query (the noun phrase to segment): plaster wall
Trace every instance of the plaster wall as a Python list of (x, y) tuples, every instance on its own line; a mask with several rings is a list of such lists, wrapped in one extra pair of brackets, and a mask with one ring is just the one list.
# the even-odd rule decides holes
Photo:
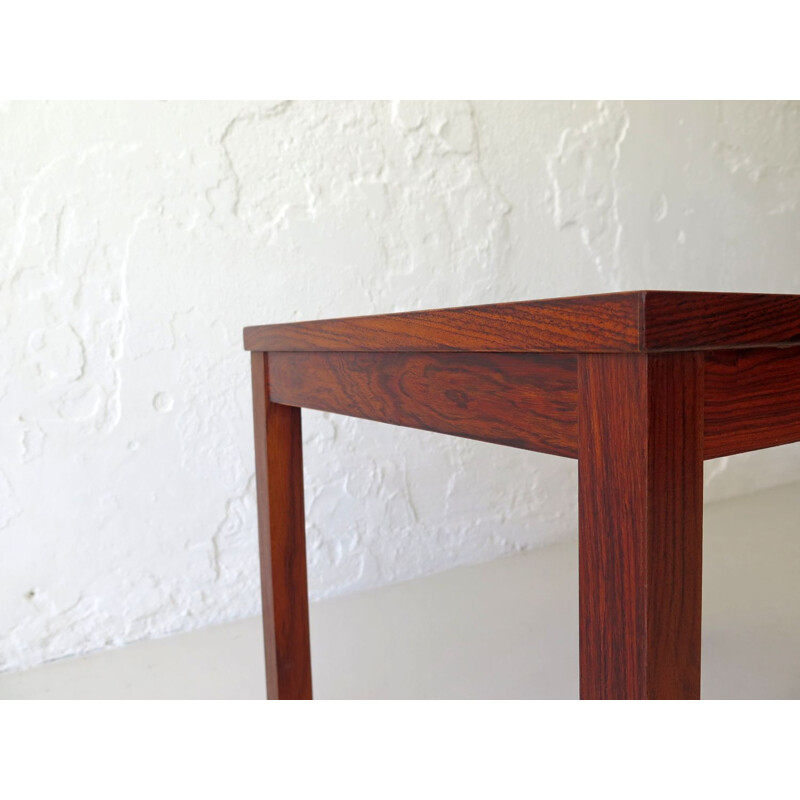
[[(251, 324), (641, 288), (800, 292), (800, 104), (786, 103), (282, 102), (12, 103), (0, 108), (0, 667), (20, 669), (60, 657), (259, 613), (248, 356), (242, 351), (241, 328)], [(577, 467), (567, 460), (306, 411), (304, 429), (310, 592), (317, 600), (575, 537)], [(707, 499), (719, 499), (786, 482), (800, 474), (800, 449), (791, 446), (707, 464)]]

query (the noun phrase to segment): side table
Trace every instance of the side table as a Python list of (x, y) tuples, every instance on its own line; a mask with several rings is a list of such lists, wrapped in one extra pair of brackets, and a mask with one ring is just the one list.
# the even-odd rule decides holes
[(308, 613), (300, 408), (310, 408), (579, 459), (579, 555), (580, 695), (582, 699), (700, 699), (700, 665), (703, 460), (800, 441), (800, 295), (639, 291), (244, 328), (244, 349), (251, 351), (261, 576), (268, 698), (311, 699), (312, 691)]

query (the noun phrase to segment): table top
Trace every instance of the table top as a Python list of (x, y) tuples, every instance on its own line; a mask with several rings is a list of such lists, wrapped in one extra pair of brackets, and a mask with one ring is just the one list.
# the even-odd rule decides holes
[(645, 352), (800, 345), (800, 295), (654, 291), (637, 291), (463, 307), (247, 327), (244, 331), (244, 349), (261, 351), (424, 352)]

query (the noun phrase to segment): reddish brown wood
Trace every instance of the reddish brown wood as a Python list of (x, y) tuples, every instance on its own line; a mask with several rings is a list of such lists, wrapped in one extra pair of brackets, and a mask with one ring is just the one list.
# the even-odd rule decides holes
[(629, 352), (733, 348), (800, 343), (800, 295), (639, 291), (633, 292), (424, 311), (250, 327), (244, 329), (245, 349), (267, 351), (402, 351), (523, 352)]
[(299, 407), (308, 407), (579, 458), (580, 487), (581, 687), (582, 697), (699, 697), (702, 506), (702, 460), (800, 440), (800, 296), (659, 292), (624, 293), (245, 328), (245, 347), (253, 352), (253, 384), (266, 649), (270, 697), (311, 697)]
[(642, 293), (641, 331), (642, 336), (640, 349), (644, 351), (695, 349), (732, 348), (787, 344), (800, 341), (800, 295), (647, 291)]
[(344, 351), (443, 351), (452, 350), (473, 352), (602, 351), (624, 351), (638, 348), (640, 302), (639, 293), (621, 293), (528, 302), (510, 303), (263, 326), (244, 328), (245, 349), (270, 351), (285, 350), (296, 351), (319, 350)]
[(705, 458), (713, 458), (800, 441), (800, 347), (707, 352), (705, 356)]
[(269, 699), (312, 699), (305, 541), (301, 426), (300, 409), (269, 402), (268, 354), (255, 352), (251, 356), (254, 420), (263, 621), (268, 695)]
[(277, 352), (269, 355), (271, 398), (273, 402), (316, 409), (570, 457), (577, 457), (576, 356), (560, 354), (365, 353), (309, 353)]
[(579, 426), (580, 540), (579, 544), (581, 697), (587, 699), (699, 699), (701, 617), (703, 385), (702, 354), (691, 353), (649, 355), (586, 355), (579, 358)]

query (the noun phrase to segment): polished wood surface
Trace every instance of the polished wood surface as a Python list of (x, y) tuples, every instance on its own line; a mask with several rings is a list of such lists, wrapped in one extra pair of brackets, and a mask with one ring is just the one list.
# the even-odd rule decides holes
[(705, 458), (713, 458), (800, 441), (800, 347), (791, 347), (707, 352), (705, 362)]
[(300, 409), (274, 403), (269, 400), (269, 376), (267, 354), (253, 353), (251, 359), (255, 440), (256, 472), (263, 620), (268, 699), (312, 699), (305, 538), (301, 425)]
[(642, 291), (641, 351), (728, 348), (739, 348), (800, 343), (800, 295)]
[(621, 293), (528, 302), (515, 302), (478, 306), (250, 327), (244, 330), (245, 349), (272, 351), (402, 351), (423, 352), (452, 350), (467, 352), (578, 352), (587, 348), (615, 352), (638, 348), (640, 298), (638, 293)]
[(800, 343), (800, 295), (641, 291), (498, 304), (248, 327), (244, 331), (245, 349), (265, 351), (396, 351), (531, 352), (634, 352), (692, 349), (733, 348)]
[(580, 691), (582, 699), (685, 699), (700, 698), (700, 660), (702, 529), (702, 437), (703, 385), (702, 354), (695, 353), (629, 355), (584, 355), (579, 359), (579, 543)]
[(335, 353), (296, 353), (274, 352), (269, 355), (270, 392), (273, 402), (337, 413), (569, 457), (577, 457), (577, 418), (576, 355), (552, 354), (372, 353), (353, 352)]
[(266, 652), (269, 697), (311, 697), (299, 409), (311, 408), (579, 459), (581, 695), (587, 698), (688, 698), (699, 697), (702, 528), (702, 460), (800, 441), (800, 295), (786, 295), (643, 291), (245, 328), (245, 348), (251, 350)]

